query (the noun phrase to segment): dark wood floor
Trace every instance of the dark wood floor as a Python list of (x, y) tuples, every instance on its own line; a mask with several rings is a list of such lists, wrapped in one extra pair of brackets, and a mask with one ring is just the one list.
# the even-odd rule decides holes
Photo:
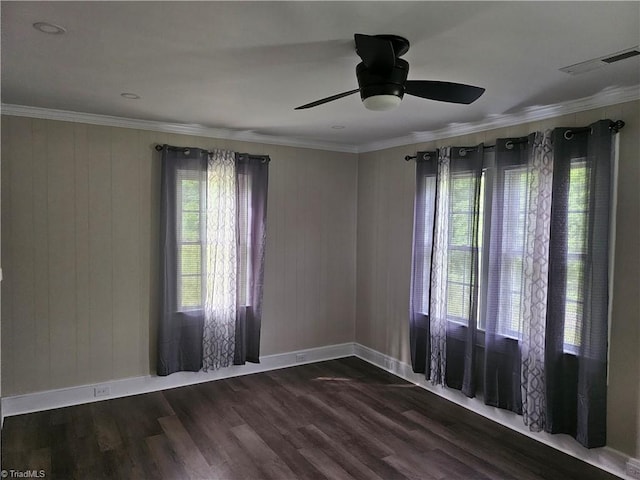
[(46, 478), (189, 479), (355, 479), (366, 480), (417, 479), (492, 479), (509, 480), (610, 479), (617, 478), (463, 409), (356, 358), (352, 357), (119, 399), (6, 418), (2, 436), (2, 469), (45, 470)]

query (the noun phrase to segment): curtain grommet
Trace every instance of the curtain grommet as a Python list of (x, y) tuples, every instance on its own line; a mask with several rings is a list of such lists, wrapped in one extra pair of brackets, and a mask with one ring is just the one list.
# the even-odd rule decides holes
[(514, 144), (511, 140), (507, 140), (509, 141), (505, 142), (505, 148), (509, 150), (512, 150), (514, 148)]
[(570, 130), (566, 130), (564, 134), (564, 138), (567, 140), (571, 140), (573, 137), (574, 136), (572, 131)]
[(425, 153), (424, 155), (423, 153), (423, 160), (430, 160), (431, 158), (430, 154)]
[(463, 148), (459, 150), (459, 155), (462, 157), (466, 156), (467, 151), (465, 151), (467, 150)]

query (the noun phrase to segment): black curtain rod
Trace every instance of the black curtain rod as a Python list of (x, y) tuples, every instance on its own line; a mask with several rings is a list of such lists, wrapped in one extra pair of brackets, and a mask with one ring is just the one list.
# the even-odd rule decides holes
[[(417, 158), (417, 155), (411, 156), (407, 155), (406, 157), (405, 155), (405, 161), (409, 161)], [(496, 145), (485, 145), (487, 146), (483, 146), (483, 150), (487, 150), (494, 149)], [(512, 141), (512, 144), (523, 143), (527, 140), (523, 141), (522, 140), (520, 141)], [(478, 147), (473, 147), (475, 148), (465, 149), (468, 151), (476, 150), (474, 149)], [(464, 148), (461, 150), (465, 150)], [(438, 150), (440, 149), (435, 149)]]
[[(271, 158), (267, 155), (256, 155), (244, 153), (240, 153), (237, 155), (241, 156), (252, 157), (256, 157), (261, 159), (262, 163), (269, 163)], [(170, 151), (181, 151), (187, 155), (191, 152), (189, 147), (179, 147), (167, 145), (167, 149)], [(164, 146), (157, 143), (154, 148), (159, 152), (163, 150)], [(201, 149), (210, 155), (214, 153), (213, 151)]]
[[(571, 129), (567, 130), (564, 135), (566, 139), (571, 139), (574, 134), (585, 133), (583, 132), (591, 131), (591, 127), (584, 127), (580, 128)], [(625, 126), (625, 122), (621, 120), (611, 121), (609, 127), (609, 128), (613, 133), (617, 133)], [(528, 138), (524, 138), (510, 141), (512, 145), (513, 144), (525, 143), (528, 142)], [(408, 155), (404, 157), (405, 161), (409, 161), (417, 158), (417, 155), (412, 156)], [(488, 145), (483, 147), (484, 150), (491, 149), (495, 148), (495, 145)], [(508, 149), (509, 140), (506, 144)]]
[[(569, 140), (576, 134), (589, 132), (593, 129), (590, 127), (582, 127), (580, 128), (568, 129), (564, 135), (567, 140)], [(619, 132), (625, 125), (625, 122), (621, 120), (611, 121), (609, 125), (609, 130), (613, 132), (614, 134)]]
[[(167, 145), (167, 149), (170, 151), (180, 151), (188, 155), (190, 151), (190, 147), (179, 147)], [(162, 151), (164, 147), (163, 145), (158, 144), (156, 145), (155, 146), (155, 150), (158, 151)], [(207, 152), (207, 154), (212, 154), (213, 152), (211, 151), (202, 149), (202, 150)]]
[[(510, 150), (509, 144), (513, 145), (523, 143), (527, 143), (529, 139), (525, 138), (520, 139), (510, 140), (506, 142), (507, 148), (509, 148)], [(495, 145), (484, 145), (482, 150), (489, 150), (493, 149), (497, 146)], [(405, 155), (405, 161), (409, 161), (417, 158), (417, 155), (411, 156), (407, 155), (406, 157)], [(478, 147), (475, 147), (471, 148), (467, 148), (466, 151), (471, 151), (476, 149)]]

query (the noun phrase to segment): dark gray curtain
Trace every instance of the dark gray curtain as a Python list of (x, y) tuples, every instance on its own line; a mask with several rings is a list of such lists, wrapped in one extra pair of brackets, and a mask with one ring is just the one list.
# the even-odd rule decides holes
[[(447, 304), (448, 316), (446, 339), (446, 367), (445, 380), (447, 386), (460, 390), (469, 397), (475, 396), (476, 390), (475, 368), (476, 362), (476, 346), (478, 311), (479, 235), (481, 181), (483, 169), (484, 144), (473, 147), (451, 147), (449, 194), (449, 248), (447, 282)], [(458, 311), (463, 317), (458, 317), (454, 311)]]
[[(430, 378), (430, 314), (434, 276), (432, 274), (434, 238), (437, 232), (445, 243), (449, 253), (444, 275), (438, 276), (437, 291), (443, 292), (444, 298), (438, 299), (446, 313), (446, 357), (444, 381), (447, 386), (461, 390), (470, 397), (475, 395), (475, 367), (478, 302), (479, 253), (478, 249), (481, 181), (483, 168), (483, 145), (472, 147), (450, 147), (447, 157), (448, 168), (438, 169), (438, 152), (418, 152), (416, 167), (416, 194), (414, 208), (414, 223), (410, 309), (410, 346), (413, 371)], [(444, 201), (446, 196), (446, 211), (441, 212), (448, 218), (442, 223), (446, 231), (436, 232), (436, 203)], [(440, 170), (447, 172), (447, 179), (438, 178)], [(438, 184), (443, 189), (438, 192)]]
[[(545, 362), (547, 390), (547, 407), (546, 430), (552, 433), (568, 433), (586, 447), (600, 447), (606, 445), (606, 404), (609, 228), (612, 140), (609, 119), (591, 125), (586, 131), (571, 133), (576, 129), (560, 128), (554, 130), (553, 200), (550, 239), (549, 293), (547, 311)], [(574, 305), (581, 314), (581, 326), (577, 332), (566, 334), (573, 314), (566, 305)], [(586, 220), (584, 224), (575, 221), (576, 198), (581, 198), (578, 210), (586, 210)], [(583, 178), (586, 191), (570, 194), (570, 188), (579, 188)], [(571, 266), (581, 259), (584, 266), (581, 271)]]
[(238, 278), (240, 284), (238, 290), (238, 311), (236, 321), (236, 335), (234, 364), (243, 364), (247, 361), (259, 364), (260, 331), (261, 327), (264, 271), (269, 158), (265, 156), (254, 156), (246, 154), (236, 154), (238, 214), (238, 229), (241, 247), (246, 238), (245, 255), (238, 255)]
[(497, 139), (495, 150), (495, 163), (490, 170), (491, 184), (490, 240), (488, 251), (488, 284), (486, 290), (484, 372), (484, 399), (486, 404), (522, 413), (521, 383), (521, 366), (520, 351), (517, 333), (510, 335), (504, 322), (500, 321), (500, 315), (519, 316), (519, 305), (513, 303), (512, 284), (519, 283), (520, 267), (524, 253), (524, 231), (515, 231), (514, 227), (520, 226), (512, 219), (524, 211), (527, 197), (526, 186), (526, 173), (529, 151), (529, 139), (525, 138)]
[(428, 314), (430, 293), (431, 260), (433, 240), (433, 224), (435, 208), (437, 164), (438, 151), (417, 152), (416, 165), (416, 191), (414, 209), (414, 222), (412, 268), (410, 299), (410, 347), (413, 372), (424, 373), (428, 379), (430, 362), (427, 361), (429, 349), (429, 318)]
[(162, 152), (161, 181), (160, 261), (161, 286), (160, 297), (161, 306), (158, 331), (157, 375), (168, 375), (177, 371), (199, 371), (202, 366), (202, 346), (204, 313), (202, 309), (195, 310), (179, 311), (178, 300), (178, 211), (179, 207), (177, 191), (180, 175), (188, 171), (191, 178), (206, 182), (207, 152), (197, 148), (179, 149), (164, 145)]

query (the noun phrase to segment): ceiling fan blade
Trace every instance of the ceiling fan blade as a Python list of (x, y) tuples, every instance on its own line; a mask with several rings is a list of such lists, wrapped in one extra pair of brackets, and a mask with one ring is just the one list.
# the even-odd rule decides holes
[(326, 103), (342, 98), (355, 93), (359, 92), (359, 89), (355, 89), (353, 90), (341, 93), (319, 100), (300, 106), (295, 108), (295, 110), (307, 109)]
[(484, 92), (485, 88), (449, 82), (410, 80), (405, 83), (405, 93), (415, 96), (432, 100), (452, 103), (469, 104), (478, 99)]
[(391, 40), (363, 34), (355, 34), (354, 36), (356, 47), (356, 52), (361, 58), (363, 62), (370, 70), (379, 71), (391, 70), (395, 66), (396, 57)]

